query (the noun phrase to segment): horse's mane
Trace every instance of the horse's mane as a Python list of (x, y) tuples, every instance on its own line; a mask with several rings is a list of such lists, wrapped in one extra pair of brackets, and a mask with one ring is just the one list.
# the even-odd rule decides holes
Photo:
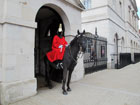
[(72, 46), (76, 43), (78, 38), (77, 35), (76, 35), (72, 41), (70, 43), (71, 47)]

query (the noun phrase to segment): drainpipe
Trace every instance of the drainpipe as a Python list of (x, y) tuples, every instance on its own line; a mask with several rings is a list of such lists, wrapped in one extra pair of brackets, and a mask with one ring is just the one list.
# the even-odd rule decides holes
[(122, 39), (117, 38), (116, 42), (117, 46), (117, 69), (119, 69), (119, 58), (118, 60), (119, 54), (118, 49), (119, 45), (118, 47), (118, 41)]
[(96, 67), (97, 65), (97, 38), (99, 37), (97, 33), (97, 27), (95, 27), (95, 37), (96, 43), (95, 44), (96, 56)]

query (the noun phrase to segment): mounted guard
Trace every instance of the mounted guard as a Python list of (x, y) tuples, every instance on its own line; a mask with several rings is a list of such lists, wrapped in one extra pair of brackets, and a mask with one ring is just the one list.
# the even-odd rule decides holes
[(56, 68), (58, 69), (62, 68), (60, 69), (63, 69), (63, 65), (62, 62), (65, 50), (65, 48), (68, 44), (66, 40), (65, 39), (64, 34), (63, 36), (62, 24), (59, 24), (58, 33), (57, 31), (58, 34), (54, 36), (52, 46), (52, 51), (51, 51), (47, 53), (46, 54), (47, 57), (49, 61), (55, 63), (56, 64)]
[[(60, 61), (63, 62), (63, 73), (62, 86), (63, 94), (66, 95), (67, 95), (67, 91), (71, 91), (70, 85), (71, 77), (73, 71), (77, 63), (78, 56), (80, 52), (83, 52), (84, 53), (86, 49), (86, 45), (87, 41), (85, 35), (84, 37), (85, 32), (84, 30), (81, 34), (78, 30), (77, 33), (77, 34), (67, 47), (66, 48), (67, 43), (64, 39), (63, 43), (55, 44), (58, 45), (54, 48), (59, 49), (57, 53), (55, 51), (55, 54), (59, 54), (63, 53), (63, 54), (60, 59), (59, 57), (57, 58), (55, 57), (51, 60), (53, 61), (62, 59), (64, 59)], [(51, 63), (49, 59), (46, 59), (46, 55), (44, 58), (45, 66), (45, 79), (47, 83), (49, 88), (51, 89), (53, 87), (51, 81), (50, 82), (51, 78), (50, 75), (51, 67), (54, 67), (52, 61)], [(48, 57), (53, 56), (53, 49), (52, 51), (48, 53), (47, 54)], [(63, 48), (65, 48), (61, 50), (60, 46), (63, 45), (62, 49)], [(67, 90), (66, 87), (66, 83), (67, 85)], [(51, 47), (53, 48), (53, 46)], [(50, 55), (48, 54), (50, 53)]]

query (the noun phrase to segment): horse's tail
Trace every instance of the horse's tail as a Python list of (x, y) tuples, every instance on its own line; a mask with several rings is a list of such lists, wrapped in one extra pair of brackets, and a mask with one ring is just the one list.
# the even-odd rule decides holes
[(46, 64), (47, 64), (48, 59), (46, 55), (46, 53), (43, 57), (45, 65)]

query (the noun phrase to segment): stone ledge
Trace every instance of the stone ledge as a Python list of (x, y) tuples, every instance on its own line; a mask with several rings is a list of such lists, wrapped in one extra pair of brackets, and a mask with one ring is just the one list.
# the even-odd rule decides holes
[(4, 19), (0, 17), (0, 24), (6, 24), (6, 23), (8, 24), (12, 24), (21, 26), (25, 27), (34, 28), (34, 29), (37, 28), (37, 23), (35, 22), (22, 20), (17, 18), (12, 17), (8, 17), (4, 18)]
[(0, 83), (0, 104), (3, 105), (8, 105), (9, 103), (13, 103), (20, 100), (27, 98), (36, 94), (37, 93), (36, 89), (37, 91), (37, 83), (36, 78), (34, 78), (32, 79), (23, 81), (19, 81), (7, 83)]

